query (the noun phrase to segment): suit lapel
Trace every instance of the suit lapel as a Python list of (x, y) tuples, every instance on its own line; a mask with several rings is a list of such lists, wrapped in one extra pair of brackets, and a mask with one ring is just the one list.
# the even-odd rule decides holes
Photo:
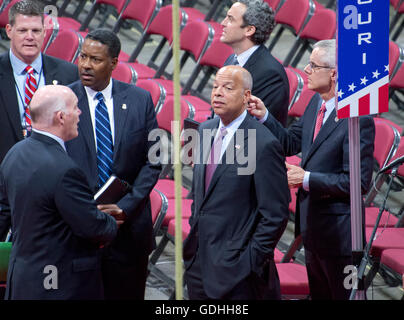
[[(84, 88), (79, 81), (76, 86), (77, 87), (73, 87), (73, 88), (78, 98), (78, 104), (82, 112), (80, 116), (79, 129), (79, 136), (84, 139), (89, 151), (92, 158), (90, 163), (97, 163), (96, 151), (95, 142), (94, 131), (91, 118), (87, 96)], [(95, 167), (93, 171), (98, 172)]]
[[(114, 161), (119, 149), (120, 143), (122, 138), (122, 134), (124, 130), (128, 112), (129, 101), (127, 101), (127, 91), (119, 87), (119, 82), (113, 80), (113, 84), (112, 93), (113, 99), (114, 127)], [(133, 123), (132, 125), (136, 128), (136, 124)]]
[(2, 55), (0, 62), (0, 85), (2, 86), (2, 90), (0, 91), (6, 112), (15, 133), (19, 140), (23, 139), (21, 122), (18, 101), (15, 84), (12, 66), (10, 61), (8, 52)]
[[(334, 109), (328, 117), (326, 121), (322, 127), (321, 128), (316, 138), (309, 149), (309, 150), (305, 158), (303, 159), (302, 163), (302, 167), (304, 167), (305, 166), (307, 162), (313, 154), (328, 137), (343, 121), (339, 120), (336, 121), (336, 110)], [(314, 128), (313, 127), (312, 133), (313, 133)], [(313, 137), (313, 134), (310, 135)]]
[[(241, 152), (243, 152), (247, 144), (247, 140), (248, 136), (247, 131), (247, 123), (249, 120), (248, 114), (240, 125), (238, 130), (243, 130), (244, 135), (244, 139), (243, 148), (237, 148), (235, 143), (236, 133), (232, 137), (221, 160), (221, 164), (218, 165), (213, 175), (209, 186), (204, 198), (204, 201), (208, 197), (214, 188), (220, 178), (225, 172), (227, 170), (233, 165), (237, 165), (236, 159), (238, 159), (237, 155)], [(232, 157), (232, 162), (226, 159), (226, 157)], [(204, 167), (206, 168), (206, 164)]]
[(260, 60), (261, 54), (263, 49), (264, 49), (262, 45), (260, 45), (259, 48), (257, 48), (249, 58), (243, 67), (248, 70), (251, 70), (256, 62)]
[(55, 66), (53, 62), (50, 60), (44, 55), (42, 55), (43, 66), (43, 70), (45, 79), (45, 84), (48, 85), (53, 84), (53, 81), (58, 80), (56, 80), (57, 66)]

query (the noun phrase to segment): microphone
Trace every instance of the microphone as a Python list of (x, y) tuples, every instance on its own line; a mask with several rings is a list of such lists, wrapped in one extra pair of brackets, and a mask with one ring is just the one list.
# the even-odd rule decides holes
[(383, 168), (379, 171), (379, 174), (384, 173), (386, 171), (390, 170), (390, 169), (399, 167), (400, 165), (404, 163), (404, 155), (400, 157), (391, 162), (391, 163)]

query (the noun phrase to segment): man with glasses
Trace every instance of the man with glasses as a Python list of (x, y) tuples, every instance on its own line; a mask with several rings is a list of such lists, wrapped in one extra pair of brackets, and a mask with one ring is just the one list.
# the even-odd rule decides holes
[[(315, 44), (308, 64), (304, 70), (308, 76), (308, 88), (317, 92), (310, 101), (302, 117), (288, 129), (283, 128), (266, 110), (262, 102), (257, 98), (251, 98), (250, 113), (260, 119), (280, 141), (286, 155), (290, 156), (302, 152), (301, 167), (287, 164), (289, 188), (298, 188), (295, 227), (295, 234), (302, 236), (311, 297), (313, 299), (323, 299), (344, 300), (349, 298), (349, 290), (343, 286), (346, 275), (343, 271), (346, 265), (352, 265), (350, 201), (349, 152), (348, 119), (337, 119), (335, 107), (336, 75), (336, 65), (335, 58), (336, 40), (323, 40)], [(372, 177), (374, 140), (375, 131), (372, 117), (367, 116), (360, 118), (361, 183), (363, 195), (367, 192)]]

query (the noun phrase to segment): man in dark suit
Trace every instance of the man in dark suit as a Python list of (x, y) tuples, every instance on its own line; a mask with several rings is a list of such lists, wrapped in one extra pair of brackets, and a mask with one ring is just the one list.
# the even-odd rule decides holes
[[(148, 152), (154, 143), (148, 141), (148, 135), (157, 125), (154, 108), (150, 94), (141, 88), (111, 79), (112, 70), (116, 67), (121, 46), (118, 37), (109, 30), (99, 29), (91, 32), (85, 37), (78, 63), (80, 80), (70, 85), (77, 96), (82, 114), (79, 128), (80, 136), (67, 144), (67, 152), (85, 172), (94, 192), (103, 184), (111, 173), (133, 186), (132, 192), (123, 197), (118, 203), (101, 206), (101, 210), (117, 209), (126, 220), (119, 230), (117, 237), (110, 245), (105, 247), (103, 255), (103, 274), (106, 299), (143, 299), (147, 274), (148, 256), (155, 245), (152, 233), (152, 223), (149, 194), (157, 181), (162, 165), (149, 163)], [(104, 106), (104, 115), (99, 117)]]
[[(31, 101), (31, 111), (33, 131), (30, 137), (16, 144), (7, 154), (0, 168), (0, 215), (11, 217), (13, 242), (7, 278), (6, 299), (103, 299), (103, 292), (99, 246), (112, 240), (117, 232), (117, 223), (111, 216), (98, 210), (83, 172), (66, 153), (64, 143), (78, 135), (77, 127), (80, 111), (77, 106), (77, 98), (68, 87), (51, 85), (38, 89)], [(2, 218), (0, 228), (9, 227), (3, 224), (8, 221)]]
[(222, 21), (223, 31), (221, 41), (231, 46), (234, 50), (235, 54), (229, 56), (224, 65), (238, 64), (248, 70), (253, 78), (253, 83), (252, 94), (262, 99), (264, 103), (273, 116), (286, 127), (287, 121), (289, 98), (289, 84), (287, 76), (283, 66), (275, 59), (264, 45), (265, 42), (269, 37), (275, 25), (274, 13), (267, 3), (261, 0), (240, 0), (232, 5), (227, 14), (226, 18)]
[[(239, 66), (226, 66), (219, 70), (214, 81), (211, 99), (213, 108), (218, 117), (203, 123), (199, 129), (201, 150), (194, 167), (192, 216), (190, 220), (191, 230), (184, 244), (185, 279), (190, 299), (224, 299), (228, 300), (251, 299), (280, 299), (280, 284), (274, 260), (274, 249), (286, 226), (288, 215), (288, 203), (290, 199), (283, 153), (278, 141), (265, 127), (247, 114), (246, 108), (251, 91), (252, 79), (250, 73)], [(206, 138), (206, 131), (214, 135)], [(212, 148), (210, 141), (215, 136)], [(222, 162), (218, 161), (223, 153)]]
[(25, 98), (25, 86), (29, 73), (27, 67), (32, 66), (33, 70), (33, 76), (37, 87), (41, 87), (47, 84), (70, 84), (78, 79), (77, 67), (72, 64), (56, 58), (41, 54), (41, 49), (44, 39), (45, 34), (43, 9), (38, 3), (38, 1), (25, 0), (15, 3), (10, 9), (9, 14), (9, 23), (6, 27), (7, 34), (10, 39), (10, 51), (0, 55), (0, 164), (9, 149), (16, 143), (21, 140), (26, 136), (30, 126), (26, 119), (26, 109), (28, 105)]
[[(323, 40), (315, 45), (310, 58), (310, 62), (305, 68), (308, 78), (308, 88), (317, 92), (308, 105), (303, 116), (287, 130), (283, 128), (266, 110), (261, 101), (253, 97), (251, 105), (251, 114), (263, 120), (268, 117), (264, 123), (279, 140), (287, 156), (302, 152), (301, 166), (287, 165), (290, 188), (298, 188), (295, 231), (296, 235), (302, 234), (311, 295), (312, 299), (349, 299), (349, 291), (343, 287), (345, 275), (343, 271), (345, 266), (352, 265), (352, 254), (350, 208), (349, 144), (348, 133), (348, 119), (336, 119), (335, 100), (336, 72), (335, 64), (335, 40)], [(375, 128), (373, 120), (369, 115), (360, 119), (361, 186), (363, 195), (367, 192), (372, 177)]]

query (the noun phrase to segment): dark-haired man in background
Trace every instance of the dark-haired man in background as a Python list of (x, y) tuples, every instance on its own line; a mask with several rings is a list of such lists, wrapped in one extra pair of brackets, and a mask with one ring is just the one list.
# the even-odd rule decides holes
[(267, 3), (261, 0), (240, 0), (233, 4), (227, 13), (226, 18), (222, 21), (223, 31), (220, 40), (233, 48), (234, 54), (228, 57), (224, 65), (238, 64), (248, 70), (253, 78), (253, 82), (252, 95), (259, 97), (274, 117), (285, 127), (287, 123), (287, 119), (289, 100), (289, 84), (287, 76), (283, 66), (275, 59), (264, 45), (265, 42), (269, 37), (275, 25), (274, 17), (274, 13)]
[(111, 31), (104, 29), (97, 29), (87, 35), (82, 47), (78, 62), (80, 80), (70, 86), (77, 96), (82, 113), (79, 125), (79, 137), (67, 144), (67, 152), (85, 172), (94, 192), (101, 187), (112, 173), (129, 183), (133, 187), (132, 191), (115, 204), (101, 205), (98, 209), (108, 212), (120, 212), (117, 218), (126, 220), (120, 227), (117, 236), (111, 244), (104, 248), (102, 270), (106, 299), (143, 299), (147, 274), (148, 256), (155, 245), (152, 233), (152, 222), (149, 195), (157, 180), (161, 169), (161, 165), (151, 164), (148, 160), (148, 152), (153, 143), (147, 141), (149, 132), (158, 127), (152, 100), (148, 92), (135, 86), (111, 79), (111, 75), (117, 64), (121, 46), (119, 38)]

